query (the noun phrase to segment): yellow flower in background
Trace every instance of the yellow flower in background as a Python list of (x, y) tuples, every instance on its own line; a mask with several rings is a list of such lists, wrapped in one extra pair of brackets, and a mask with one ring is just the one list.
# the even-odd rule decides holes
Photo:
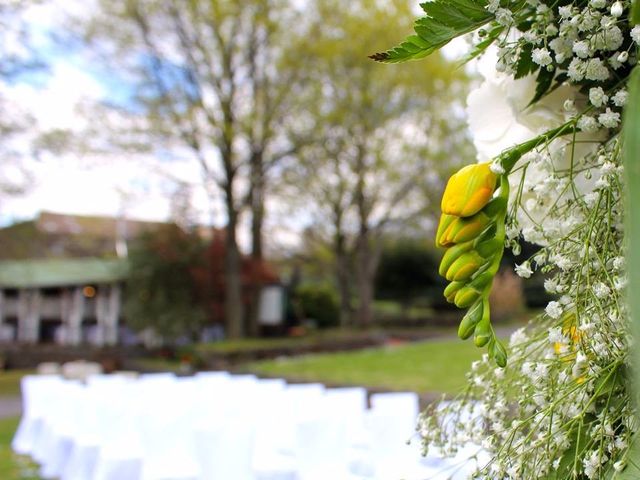
[(443, 214), (452, 215), (459, 217), (469, 217), (479, 212), (491, 199), (496, 186), (497, 175), (491, 171), (489, 163), (482, 163), (469, 165), (461, 169), (450, 178), (445, 189), (442, 200), (441, 207)]

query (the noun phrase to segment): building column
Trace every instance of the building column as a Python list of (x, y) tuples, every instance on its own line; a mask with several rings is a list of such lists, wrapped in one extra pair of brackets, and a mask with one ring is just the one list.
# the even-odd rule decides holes
[(116, 345), (118, 342), (118, 330), (121, 301), (121, 287), (118, 285), (112, 285), (109, 290), (109, 294), (106, 315), (105, 314), (104, 336), (104, 340), (107, 345)]
[(74, 287), (73, 290), (64, 292), (66, 297), (67, 307), (66, 317), (63, 319), (66, 329), (66, 336), (65, 343), (69, 345), (79, 345), (82, 341), (82, 323), (84, 315), (85, 303), (85, 299), (81, 287)]
[(108, 308), (107, 286), (98, 286), (95, 298), (96, 306), (96, 334), (94, 340), (96, 346), (103, 346), (105, 343), (105, 327)]
[(19, 291), (18, 304), (18, 340), (27, 343), (37, 343), (39, 339), (40, 316), (41, 296), (39, 289), (23, 289)]

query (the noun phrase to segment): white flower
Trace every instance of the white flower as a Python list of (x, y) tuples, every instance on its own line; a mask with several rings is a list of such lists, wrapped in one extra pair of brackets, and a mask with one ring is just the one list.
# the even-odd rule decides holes
[(632, 39), (635, 43), (640, 45), (640, 25), (637, 25), (632, 28), (630, 35)]
[(559, 7), (559, 14), (561, 18), (563, 18), (567, 19), (573, 16), (573, 14), (572, 9), (570, 5), (567, 5)]
[(550, 65), (552, 62), (552, 58), (549, 51), (545, 48), (537, 48), (532, 51), (532, 58), (533, 62), (539, 65), (544, 66)]
[(593, 133), (598, 131), (599, 127), (597, 122), (595, 118), (591, 116), (587, 115), (583, 115), (578, 119), (577, 123), (577, 127), (582, 131), (589, 133)]
[(575, 54), (579, 57), (583, 59), (588, 58), (590, 55), (590, 48), (588, 42), (584, 41), (579, 41), (574, 44), (572, 49)]
[(610, 108), (607, 108), (605, 113), (603, 113), (598, 116), (598, 120), (604, 127), (609, 128), (615, 128), (619, 125), (620, 121), (620, 113), (616, 112), (612, 112)]
[(517, 275), (523, 278), (530, 278), (533, 272), (533, 271), (530, 266), (530, 261), (526, 261), (521, 264), (515, 266), (515, 271)]
[(601, 9), (605, 7), (606, 5), (606, 0), (590, 0), (589, 3), (590, 6), (596, 9)]
[(567, 73), (570, 78), (575, 82), (583, 80), (585, 76), (586, 68), (586, 63), (578, 58), (574, 58), (571, 62), (568, 67)]
[(611, 15), (616, 18), (621, 16), (623, 12), (623, 6), (621, 2), (617, 0), (611, 7)]
[(604, 105), (608, 100), (607, 94), (605, 96), (604, 90), (600, 87), (599, 87), (589, 89), (589, 99), (592, 105), (596, 107), (600, 107)]
[(613, 96), (611, 100), (615, 106), (622, 107), (627, 104), (628, 94), (627, 90), (621, 89)]
[(490, 0), (487, 5), (486, 8), (489, 12), (494, 13), (500, 8), (500, 0)]
[(561, 316), (563, 311), (561, 306), (559, 302), (555, 301), (551, 301), (547, 306), (545, 309), (545, 311), (549, 317), (554, 318), (552, 319), (557, 319)]
[(624, 63), (628, 60), (629, 55), (627, 51), (622, 51), (616, 58), (617, 62)]
[(549, 343), (553, 344), (558, 343), (563, 343), (561, 344), (567, 343), (567, 338), (563, 335), (561, 327), (554, 327), (548, 329), (548, 333)]
[(600, 298), (604, 298), (609, 295), (611, 291), (609, 287), (605, 284), (603, 282), (599, 282), (593, 286), (593, 291), (596, 297)]
[(498, 175), (504, 174), (505, 170), (500, 161), (493, 161), (490, 165), (490, 170), (494, 173)]
[(609, 78), (609, 70), (600, 58), (593, 58), (587, 61), (585, 72), (585, 78), (588, 80), (603, 81)]
[(625, 264), (625, 258), (621, 256), (617, 256), (619, 257), (614, 258), (613, 263), (613, 268), (616, 270), (621, 270), (624, 268)]
[(511, 11), (507, 9), (503, 8), (499, 8), (495, 13), (495, 18), (497, 23), (504, 26), (509, 26), (513, 24), (513, 16)]

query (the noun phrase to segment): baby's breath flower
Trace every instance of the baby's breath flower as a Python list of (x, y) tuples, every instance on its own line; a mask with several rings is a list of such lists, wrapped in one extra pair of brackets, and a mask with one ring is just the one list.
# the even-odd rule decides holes
[(515, 271), (517, 275), (523, 278), (530, 278), (533, 273), (533, 270), (531, 269), (530, 262), (526, 261), (521, 264), (515, 266)]
[(628, 96), (628, 92), (626, 90), (622, 89), (617, 91), (611, 99), (614, 105), (618, 107), (622, 107), (626, 105), (627, 100)]
[(583, 115), (578, 119), (577, 126), (580, 130), (588, 133), (592, 133), (597, 132), (599, 128), (598, 123), (594, 117), (587, 115)]
[(611, 10), (610, 11), (612, 16), (617, 18), (621, 16), (623, 12), (623, 6), (621, 2), (617, 1), (611, 6)]
[(550, 301), (545, 309), (545, 311), (549, 317), (553, 318), (554, 319), (558, 319), (562, 314), (563, 310), (559, 302), (555, 301)]
[(603, 62), (600, 58), (593, 58), (587, 61), (585, 72), (585, 78), (589, 80), (599, 81), (603, 81), (608, 79), (610, 75), (609, 71)]
[(619, 125), (620, 121), (620, 113), (611, 111), (611, 109), (607, 108), (605, 113), (603, 113), (598, 116), (598, 120), (600, 124), (607, 128), (615, 128)]
[(511, 26), (513, 23), (513, 16), (511, 11), (507, 9), (503, 8), (498, 8), (495, 13), (496, 22), (504, 26)]
[(592, 105), (596, 107), (600, 107), (604, 105), (608, 100), (608, 98), (603, 91), (602, 87), (594, 87), (589, 90), (589, 99)]
[(537, 48), (532, 51), (532, 58), (533, 62), (537, 64), (542, 66), (546, 66), (552, 63), (552, 58), (549, 52), (546, 48)]
[(588, 42), (584, 41), (579, 41), (575, 43), (572, 48), (573, 53), (574, 53), (580, 58), (584, 59), (588, 58), (591, 54), (590, 48)]

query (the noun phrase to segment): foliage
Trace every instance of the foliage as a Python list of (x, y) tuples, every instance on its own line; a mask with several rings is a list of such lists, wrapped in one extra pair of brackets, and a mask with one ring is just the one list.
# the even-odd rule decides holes
[(335, 289), (329, 285), (325, 284), (309, 284), (300, 286), (294, 293), (294, 297), (292, 301), (295, 302), (306, 318), (314, 320), (320, 328), (336, 327), (339, 323), (339, 316), (338, 299)]
[(396, 63), (423, 58), (434, 53), (454, 38), (476, 30), (490, 21), (494, 19), (494, 15), (484, 8), (487, 2), (483, 0), (439, 0), (421, 3), (421, 7), (427, 15), (415, 22), (414, 29), (417, 35), (411, 35), (398, 46), (385, 52), (377, 53), (371, 56), (373, 60), (389, 63)]
[[(456, 97), (455, 93), (443, 92), (441, 85), (447, 83), (462, 84), (466, 76), (437, 54), (431, 64), (412, 63), (393, 68), (367, 61), (366, 54), (396, 39), (396, 32), (409, 28), (410, 4), (403, 0), (382, 3), (371, 0), (352, 2), (326, 0), (312, 3), (308, 15), (313, 21), (311, 32), (298, 60), (304, 73), (305, 86), (303, 93), (309, 100), (297, 114), (302, 121), (313, 126), (314, 141), (300, 151), (297, 162), (291, 163), (284, 176), (288, 192), (309, 219), (317, 238), (332, 249), (334, 272), (341, 300), (341, 318), (348, 316), (352, 298), (357, 301), (354, 323), (365, 325), (371, 322), (375, 275), (383, 238), (386, 234), (419, 230), (426, 222), (426, 213), (434, 210), (435, 192), (440, 189), (443, 176), (449, 173), (450, 165), (468, 152), (468, 140), (457, 109), (451, 106)], [(390, 28), (382, 30), (376, 26), (383, 23)]]
[(175, 340), (183, 336), (193, 336), (198, 332), (206, 318), (206, 300), (199, 284), (195, 281), (194, 274), (203, 261), (203, 243), (196, 234), (185, 232), (174, 225), (167, 225), (142, 236), (130, 254), (130, 273), (126, 285), (127, 293), (124, 311), (128, 325), (138, 331), (150, 328), (166, 340)]
[(441, 295), (440, 283), (436, 278), (437, 262), (435, 252), (427, 246), (424, 240), (400, 239), (383, 245), (380, 262), (376, 274), (376, 298), (399, 299), (405, 306), (417, 297)]

